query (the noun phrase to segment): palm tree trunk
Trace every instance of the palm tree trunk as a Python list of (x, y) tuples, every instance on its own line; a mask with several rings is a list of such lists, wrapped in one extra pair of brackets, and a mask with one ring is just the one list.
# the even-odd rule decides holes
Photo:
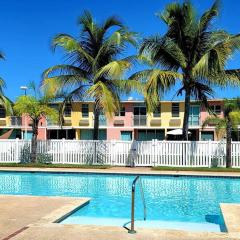
[(185, 97), (185, 107), (184, 112), (183, 129), (183, 133), (182, 138), (187, 141), (188, 139), (188, 132), (189, 122), (189, 118), (190, 102), (190, 89), (188, 88), (186, 88)]
[(33, 120), (32, 127), (33, 132), (31, 142), (31, 162), (36, 163), (37, 161), (37, 143), (38, 127), (38, 121), (39, 123), (38, 119), (34, 119), (36, 120)]
[(95, 100), (94, 113), (94, 127), (93, 136), (93, 140), (98, 140), (99, 138), (99, 109), (98, 109), (96, 101)]
[(230, 168), (232, 166), (231, 159), (231, 141), (232, 135), (231, 137), (232, 133), (232, 125), (231, 121), (229, 117), (227, 117), (227, 122), (226, 137), (226, 168)]

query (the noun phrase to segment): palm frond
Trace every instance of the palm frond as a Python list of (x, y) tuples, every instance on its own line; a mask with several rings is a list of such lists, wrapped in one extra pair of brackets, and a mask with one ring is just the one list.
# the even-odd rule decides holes
[(70, 53), (77, 52), (83, 57), (87, 59), (90, 64), (94, 60), (91, 55), (89, 55), (77, 40), (71, 36), (66, 34), (59, 34), (53, 39), (53, 43), (52, 44), (54, 49), (58, 46), (63, 47), (66, 51)]
[(201, 17), (199, 23), (199, 29), (201, 33), (204, 32), (209, 29), (210, 26), (211, 28), (211, 22), (213, 21), (214, 17), (218, 16), (219, 12), (220, 5), (220, 1), (218, 0), (216, 0), (213, 4), (211, 8), (204, 13)]
[(118, 79), (114, 80), (110, 80), (105, 83), (110, 84), (116, 89), (113, 91), (118, 92), (120, 93), (118, 94), (128, 94), (132, 91), (136, 91), (141, 94), (144, 92), (144, 87), (145, 85), (140, 82), (140, 81), (128, 79), (129, 80), (121, 80)]
[(4, 60), (5, 58), (5, 57), (4, 53), (0, 51), (0, 59)]
[(233, 111), (229, 113), (230, 119), (231, 119), (232, 127), (234, 130), (237, 130), (239, 125), (240, 125), (240, 113), (239, 109), (234, 111)]
[(169, 38), (167, 37), (154, 36), (143, 40), (143, 42), (140, 49), (140, 54), (146, 54), (150, 58), (153, 63), (162, 65), (164, 68), (177, 70), (180, 66), (184, 68), (185, 66), (186, 68), (186, 59), (182, 51), (176, 43)]
[(102, 26), (102, 29), (103, 27), (104, 31), (107, 31), (109, 28), (118, 26), (119, 27), (121, 28), (124, 27), (124, 26), (120, 19), (119, 19), (115, 16), (110, 16), (112, 17), (108, 17), (104, 22)]
[(202, 125), (202, 129), (206, 128), (208, 126), (214, 126), (216, 128), (216, 132), (218, 136), (223, 134), (223, 131), (225, 134), (226, 126), (226, 120), (222, 118), (220, 118), (216, 116), (211, 116), (207, 117), (203, 122)]
[(96, 100), (94, 101), (98, 104), (97, 105), (96, 107), (100, 110), (103, 110), (105, 114), (108, 118), (110, 118), (114, 115), (112, 114), (116, 112), (119, 110), (120, 103), (118, 96), (107, 87), (103, 82), (99, 81), (98, 82), (91, 86), (88, 91), (88, 94)]
[(130, 69), (131, 65), (131, 63), (127, 61), (121, 60), (117, 61), (113, 61), (109, 63), (101, 68), (99, 70), (96, 74), (95, 77), (95, 79), (98, 79), (102, 77), (108, 77), (113, 79), (117, 79), (121, 77), (126, 70)]

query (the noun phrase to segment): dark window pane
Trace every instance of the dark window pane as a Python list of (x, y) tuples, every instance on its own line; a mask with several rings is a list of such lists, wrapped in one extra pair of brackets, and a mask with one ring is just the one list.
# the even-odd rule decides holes
[(82, 104), (82, 117), (84, 118), (88, 118), (89, 116), (89, 109), (88, 104)]
[(0, 108), (0, 118), (5, 118), (6, 116), (6, 112), (5, 108), (1, 107)]
[(67, 135), (66, 137), (66, 130), (59, 130), (59, 134), (58, 138), (60, 139), (64, 139), (62, 138), (66, 139)]
[(179, 117), (179, 103), (172, 103), (172, 117)]
[(146, 108), (145, 107), (141, 107), (140, 110), (140, 115), (146, 115)]
[(120, 116), (125, 116), (125, 107), (122, 107), (120, 111)]
[(71, 105), (66, 105), (64, 111), (64, 116), (67, 117), (71, 117), (71, 108), (72, 110)]
[(134, 115), (139, 115), (139, 109), (140, 108), (136, 107), (134, 109)]
[(72, 140), (76, 138), (75, 131), (74, 129), (70, 129), (66, 131), (68, 131), (68, 133), (67, 136), (68, 134), (67, 139), (68, 139)]
[(160, 103), (158, 107), (156, 107), (156, 108), (154, 112), (153, 111), (153, 116), (156, 117), (161, 117), (161, 105)]

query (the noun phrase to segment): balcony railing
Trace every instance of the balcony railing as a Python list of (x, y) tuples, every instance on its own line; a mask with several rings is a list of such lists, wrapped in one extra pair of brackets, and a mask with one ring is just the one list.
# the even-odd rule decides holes
[(47, 126), (52, 127), (57, 127), (61, 125), (57, 122), (55, 121), (52, 121), (48, 119), (47, 122)]
[(11, 116), (10, 119), (10, 126), (14, 127), (18, 127), (22, 126), (22, 118), (20, 117), (15, 116)]
[(146, 115), (138, 116), (135, 115), (134, 117), (134, 121), (132, 122), (134, 122), (134, 126), (146, 126), (147, 124), (147, 116)]
[(199, 126), (200, 124), (200, 117), (196, 116), (197, 117), (190, 117), (189, 120), (189, 126)]
[(99, 115), (99, 126), (106, 126), (107, 124), (106, 117), (103, 115)]

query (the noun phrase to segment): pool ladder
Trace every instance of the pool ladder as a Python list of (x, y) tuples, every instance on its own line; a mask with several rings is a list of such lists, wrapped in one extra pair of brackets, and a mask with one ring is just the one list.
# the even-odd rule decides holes
[(143, 202), (144, 214), (144, 222), (146, 219), (146, 205), (145, 200), (144, 193), (142, 185), (142, 182), (140, 176), (137, 176), (134, 180), (132, 184), (132, 189), (131, 206), (131, 227), (128, 231), (128, 233), (135, 234), (133, 233), (137, 233), (136, 232), (134, 228), (135, 216), (135, 189), (137, 181), (139, 181), (140, 188), (142, 201)]

